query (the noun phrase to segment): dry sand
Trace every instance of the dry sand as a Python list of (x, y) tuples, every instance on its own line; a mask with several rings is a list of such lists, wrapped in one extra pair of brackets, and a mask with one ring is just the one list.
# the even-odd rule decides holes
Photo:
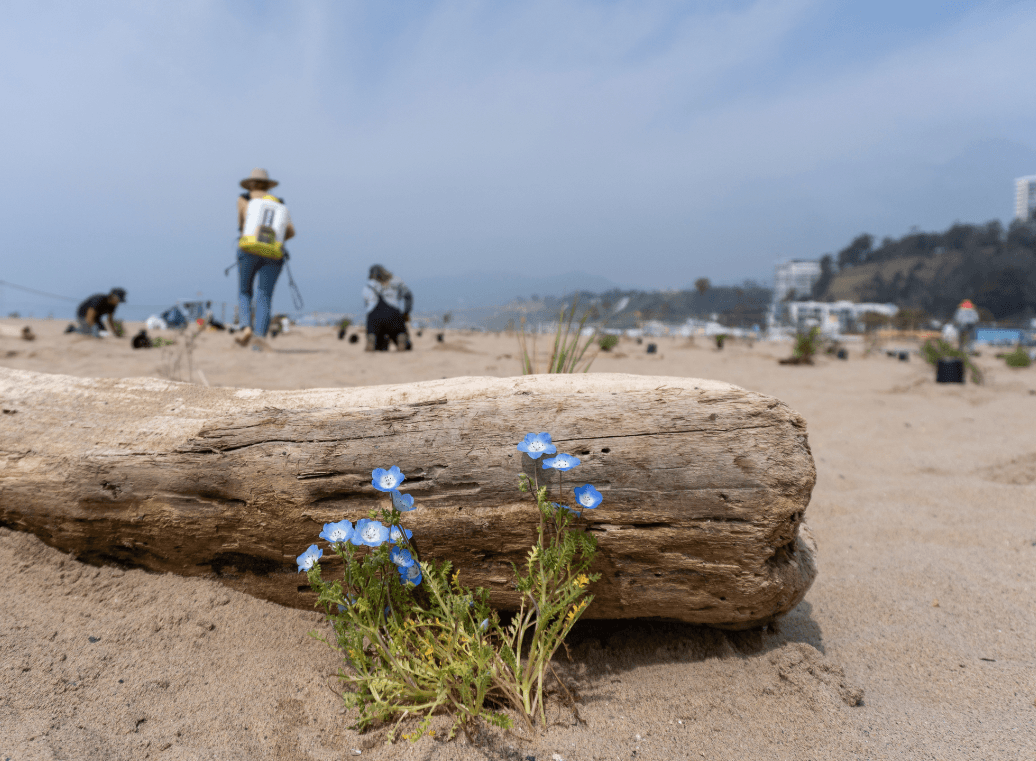
[[(802, 604), (772, 630), (729, 634), (692, 626), (643, 622), (588, 622), (580, 626), (566, 671), (579, 690), (579, 722), (567, 708), (554, 706), (552, 727), (533, 737), (487, 729), (473, 741), (430, 739), (384, 746), (384, 731), (355, 734), (334, 693), (335, 654), (306, 634), (321, 625), (316, 614), (282, 608), (226, 589), (214, 582), (81, 564), (27, 535), (0, 529), (0, 564), (4, 578), (0, 615), (0, 759), (334, 759), (350, 757), (382, 759), (1036, 759), (1036, 369), (1011, 370), (987, 355), (979, 360), (988, 373), (985, 386), (936, 386), (929, 366), (851, 351), (847, 362), (822, 357), (816, 367), (778, 366), (787, 344), (730, 344), (722, 351), (680, 339), (662, 339), (654, 356), (628, 339), (596, 360), (593, 371), (713, 378), (776, 396), (805, 416), (819, 478), (807, 516), (819, 543), (820, 577)], [(468, 375), (515, 375), (519, 370), (514, 337), (449, 332), (441, 345), (428, 330), (410, 353), (368, 354), (325, 329), (310, 328), (277, 337), (265, 353), (240, 350), (225, 333), (202, 333), (192, 353), (195, 383), (276, 389), (374, 385)], [(185, 375), (187, 358), (171, 348), (132, 351), (129, 341), (62, 335), (63, 322), (32, 321), (36, 342), (0, 335), (0, 365), (22, 369), (100, 377)]]

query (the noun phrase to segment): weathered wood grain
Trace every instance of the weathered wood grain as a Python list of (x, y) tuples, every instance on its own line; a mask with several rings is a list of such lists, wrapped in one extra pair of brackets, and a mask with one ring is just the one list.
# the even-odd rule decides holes
[(281, 603), (309, 608), (313, 602), (293, 558), (316, 540), (323, 522), (362, 517), (385, 498), (370, 487), (370, 470), (397, 464), (408, 477), (401, 489), (414, 495), (419, 509), (406, 516), (424, 556), (449, 559), (459, 567), (465, 584), (489, 586), (498, 605), (513, 604), (509, 563), (521, 561), (535, 537), (535, 506), (515, 489), (518, 471), (533, 466), (514, 449), (526, 431), (550, 431), (560, 450), (578, 455), (584, 464), (565, 475), (565, 491), (590, 481), (606, 498), (600, 508), (585, 513), (599, 539), (601, 578), (587, 616), (615, 618), (658, 617), (737, 628), (759, 625), (787, 611), (801, 600), (816, 574), (813, 543), (802, 519), (816, 478), (803, 419), (776, 399), (713, 381), (604, 374), (513, 378), (464, 378), (387, 387), (280, 392), (209, 388), (152, 379), (85, 379), (0, 369), (0, 525), (35, 533), (47, 543), (93, 563), (116, 562), (159, 571), (215, 577), (229, 586)]

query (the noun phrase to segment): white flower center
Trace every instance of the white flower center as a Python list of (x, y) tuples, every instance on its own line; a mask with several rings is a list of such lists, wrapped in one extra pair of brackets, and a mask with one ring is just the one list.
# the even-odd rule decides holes
[(340, 529), (336, 529), (331, 532), (331, 540), (334, 542), (338, 542), (344, 540), (344, 531)]
[(593, 503), (594, 499), (592, 495), (588, 493), (584, 493), (580, 498), (580, 503), (585, 506), (589, 507)]
[(383, 475), (380, 480), (382, 487), (386, 488), (390, 488), (396, 484), (394, 476), (390, 475)]
[(545, 445), (539, 440), (535, 440), (528, 445), (528, 449), (531, 451), (542, 451), (545, 449)]
[(363, 533), (363, 538), (368, 541), (372, 541), (376, 539), (378, 535), (377, 527), (369, 525), (364, 528)]

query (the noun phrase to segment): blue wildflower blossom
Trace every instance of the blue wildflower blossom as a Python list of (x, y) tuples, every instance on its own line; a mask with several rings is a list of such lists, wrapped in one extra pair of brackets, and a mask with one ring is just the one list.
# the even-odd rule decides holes
[(379, 521), (364, 518), (358, 520), (353, 534), (350, 541), (355, 545), (360, 546), (364, 545), (372, 547), (377, 547), (387, 541), (389, 536), (389, 529)]
[(401, 583), (406, 584), (411, 583), (416, 586), (420, 584), (423, 577), (419, 563), (414, 562), (411, 566), (405, 568), (401, 567), (397, 567), (400, 577)]
[(566, 471), (572, 469), (580, 464), (580, 460), (571, 454), (557, 454), (553, 459), (545, 459), (542, 465), (543, 469), (552, 468), (559, 471)]
[(311, 570), (322, 556), (322, 550), (318, 548), (316, 544), (312, 544), (303, 554), (297, 557), (298, 568), (298, 572), (307, 571)]
[(375, 489), (384, 492), (390, 492), (394, 490), (404, 481), (405, 477), (400, 470), (398, 466), (393, 466), (389, 469), (377, 468), (372, 471), (372, 484)]
[(574, 488), (574, 493), (578, 504), (585, 509), (594, 509), (603, 501), (603, 496), (589, 483), (581, 487)]
[(399, 568), (403, 569), (408, 568), (414, 564), (413, 558), (409, 550), (395, 546), (390, 552), (390, 560)]
[(404, 529), (398, 526), (394, 525), (390, 527), (389, 537), (391, 541), (397, 544), (401, 543), (405, 531), (405, 536), (408, 541), (413, 535), (412, 530)]
[(344, 543), (350, 539), (353, 534), (353, 526), (349, 520), (343, 520), (336, 523), (323, 524), (323, 531), (319, 534), (319, 538), (323, 539), (333, 544)]
[(487, 618), (482, 621), (480, 625), (480, 629), (484, 631), (488, 628), (489, 624), (489, 619)]
[(400, 512), (408, 512), (415, 509), (414, 498), (412, 494), (404, 494), (394, 489), (390, 494), (394, 509)]
[(546, 432), (542, 432), (538, 434), (530, 433), (526, 435), (522, 442), (517, 445), (518, 451), (528, 454), (531, 459), (538, 459), (544, 454), (553, 454), (557, 452), (556, 448), (552, 443), (550, 434)]

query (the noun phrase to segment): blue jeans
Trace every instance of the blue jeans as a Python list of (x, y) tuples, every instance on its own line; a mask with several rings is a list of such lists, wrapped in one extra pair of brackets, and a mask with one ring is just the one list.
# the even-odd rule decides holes
[(252, 327), (254, 334), (263, 337), (267, 334), (271, 316), (271, 304), (274, 287), (283, 266), (283, 259), (274, 259), (245, 252), (238, 249), (239, 293), (239, 318), (242, 324), (250, 324), (251, 304), (253, 293), (253, 282), (258, 274), (258, 293), (255, 299), (255, 318)]

